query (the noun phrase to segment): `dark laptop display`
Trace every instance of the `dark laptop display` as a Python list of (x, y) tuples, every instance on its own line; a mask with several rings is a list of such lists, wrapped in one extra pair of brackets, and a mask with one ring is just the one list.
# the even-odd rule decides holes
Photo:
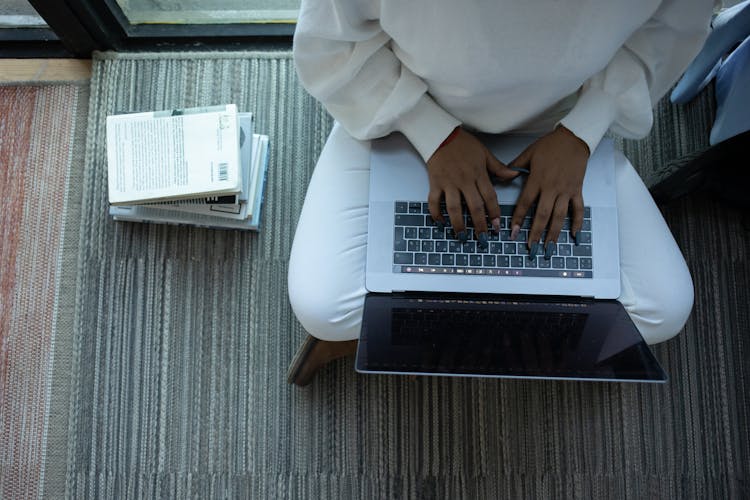
[(411, 294), (369, 294), (366, 299), (362, 333), (357, 354), (356, 370), (366, 373), (417, 374), (434, 375), (615, 381), (664, 382), (667, 378), (621, 304), (614, 300), (587, 301), (568, 297), (553, 298), (478, 296), (459, 296), (448, 294)]

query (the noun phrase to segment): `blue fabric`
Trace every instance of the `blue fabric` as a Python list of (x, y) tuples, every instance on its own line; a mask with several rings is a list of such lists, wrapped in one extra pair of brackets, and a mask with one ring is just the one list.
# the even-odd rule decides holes
[(711, 131), (710, 142), (713, 145), (750, 129), (750, 36), (738, 48), (734, 50), (717, 71), (715, 87), (717, 106), (715, 121)]
[(712, 78), (717, 71), (722, 58), (738, 43), (745, 39), (750, 33), (750, 0), (747, 0), (720, 13), (714, 20), (712, 24), (713, 28), (702, 49), (690, 65), (673, 91), (670, 98), (675, 103), (685, 103), (693, 99)]

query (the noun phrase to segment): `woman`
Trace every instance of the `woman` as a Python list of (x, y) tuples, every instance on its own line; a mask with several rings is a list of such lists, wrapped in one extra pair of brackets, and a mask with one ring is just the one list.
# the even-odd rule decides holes
[[(612, 2), (545, 0), (534, 2), (465, 2), (425, 0), (303, 0), (294, 42), (294, 58), (304, 88), (323, 103), (336, 122), (313, 173), (292, 248), (289, 272), (289, 293), (293, 310), (310, 336), (289, 373), (297, 383), (306, 383), (320, 364), (351, 351), (359, 334), (364, 294), (369, 168), (369, 141), (398, 130), (406, 136), (425, 161), (430, 179), (429, 207), (434, 219), (442, 221), (439, 205), (444, 200), (458, 239), (466, 239), (459, 214), (462, 200), (470, 210), (479, 244), (498, 221), (499, 209), (490, 174), (508, 180), (519, 174), (509, 166), (530, 170), (511, 222), (514, 232), (533, 203), (537, 206), (527, 243), (532, 254), (541, 253), (558, 238), (566, 213), (572, 212), (571, 237), (580, 229), (584, 202), (581, 192), (587, 159), (608, 129), (631, 139), (646, 136), (652, 124), (652, 107), (683, 72), (706, 38), (713, 4), (705, 0), (633, 0)], [(619, 298), (648, 343), (658, 343), (680, 332), (693, 305), (692, 281), (682, 255), (650, 195), (628, 160), (618, 153), (616, 161), (622, 292)], [(540, 138), (509, 165), (502, 164), (475, 138), (474, 132), (535, 134)]]

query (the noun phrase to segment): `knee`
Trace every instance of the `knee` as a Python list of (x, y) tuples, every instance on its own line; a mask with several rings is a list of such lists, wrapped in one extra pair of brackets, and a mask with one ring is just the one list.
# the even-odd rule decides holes
[(330, 281), (311, 282), (310, 277), (290, 272), (288, 279), (289, 297), (293, 312), (307, 333), (321, 340), (336, 341), (342, 341), (355, 339), (359, 337), (364, 299), (364, 295), (356, 292), (345, 294), (331, 285)]
[(655, 344), (666, 341), (674, 337), (682, 331), (692, 311), (694, 300), (694, 291), (692, 281), (687, 269), (681, 279), (676, 279), (670, 282), (663, 281), (657, 285), (651, 287), (648, 299), (640, 301), (642, 306), (631, 312), (631, 317), (648, 344)]

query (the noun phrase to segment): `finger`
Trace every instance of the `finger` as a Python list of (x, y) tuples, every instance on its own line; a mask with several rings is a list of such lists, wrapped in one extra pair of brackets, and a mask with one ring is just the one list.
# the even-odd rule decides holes
[(541, 253), (541, 248), (540, 241), (542, 233), (549, 224), (555, 204), (555, 197), (542, 194), (539, 199), (532, 224), (529, 234), (528, 244), (530, 251), (530, 259)]
[(524, 151), (508, 164), (509, 167), (524, 167), (528, 168), (530, 165), (534, 147), (536, 143), (531, 143)]
[(511, 227), (511, 240), (515, 240), (519, 232), (524, 219), (539, 193), (539, 191), (536, 185), (527, 183), (524, 187), (516, 203), (516, 206), (510, 223)]
[(561, 196), (557, 198), (552, 215), (544, 244), (544, 258), (548, 260), (551, 258), (554, 252), (558, 238), (568, 212), (569, 202), (569, 198)]
[(467, 190), (463, 193), (469, 213), (472, 219), (474, 230), (474, 235), (482, 248), (486, 247), (488, 243), (487, 225), (485, 208), (485, 204), (478, 190), (475, 188)]
[(520, 175), (519, 171), (510, 168), (501, 162), (488, 150), (486, 150), (486, 166), (488, 170), (494, 177), (498, 181), (504, 182), (509, 181)]
[(478, 180), (477, 187), (485, 205), (487, 217), (494, 231), (499, 232), (500, 228), (500, 209), (495, 189), (487, 176), (484, 176)]
[(450, 223), (458, 239), (463, 242), (467, 241), (468, 237), (465, 230), (465, 226), (461, 204), (461, 194), (455, 189), (445, 190), (445, 196), (446, 208), (450, 221)]
[(438, 189), (430, 189), (428, 197), (428, 203), (430, 214), (435, 222), (440, 226), (440, 225), (444, 226), (446, 221), (440, 209), (440, 203), (442, 199), (442, 190)]
[[(576, 241), (579, 232), (581, 229), (583, 224), (584, 210), (584, 201), (581, 193), (571, 199), (572, 211), (570, 234)], [(577, 240), (575, 244), (579, 244)]]

